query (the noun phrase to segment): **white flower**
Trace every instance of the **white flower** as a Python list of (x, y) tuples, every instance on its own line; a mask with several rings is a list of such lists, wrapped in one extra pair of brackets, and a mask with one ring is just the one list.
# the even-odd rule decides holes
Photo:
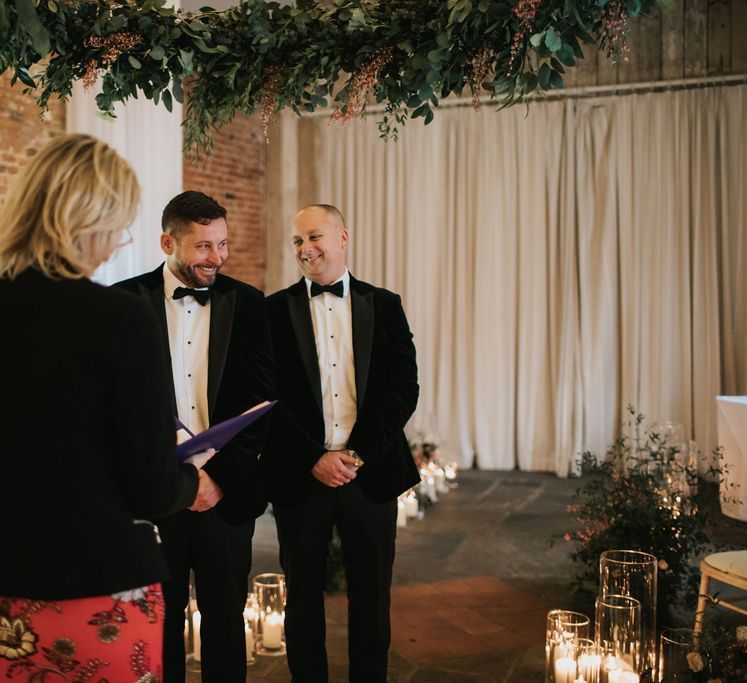
[(741, 643), (747, 642), (747, 625), (740, 625), (742, 626), (737, 626), (736, 631), (736, 640)]
[(693, 672), (697, 673), (703, 670), (705, 665), (704, 664), (702, 657), (699, 652), (691, 652), (687, 654), (687, 662), (689, 667)]
[(137, 588), (116, 593), (110, 596), (114, 599), (123, 602), (132, 602), (144, 599), (146, 596), (146, 588)]

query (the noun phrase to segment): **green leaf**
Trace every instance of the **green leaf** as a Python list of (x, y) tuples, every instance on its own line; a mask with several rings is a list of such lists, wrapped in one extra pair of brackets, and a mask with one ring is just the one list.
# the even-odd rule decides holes
[(568, 66), (575, 66), (576, 61), (572, 47), (568, 44), (564, 44), (561, 49), (556, 52), (558, 59), (564, 64)]
[(364, 29), (368, 27), (368, 23), (362, 9), (360, 8), (355, 8), (352, 12), (351, 17), (349, 21), (347, 26), (348, 30), (357, 30)]
[(21, 67), (17, 67), (15, 71), (14, 77), (19, 79), (26, 85), (30, 87), (35, 88), (36, 84), (26, 68)]
[(193, 71), (193, 53), (190, 51), (180, 50), (179, 54), (179, 58), (183, 68), (186, 75), (191, 75)]
[(184, 100), (184, 95), (182, 85), (180, 80), (176, 79), (173, 83), (172, 90), (175, 100), (181, 104)]
[(539, 69), (537, 75), (539, 84), (542, 89), (548, 89), (550, 81), (551, 70), (547, 63), (543, 63)]
[(49, 32), (39, 19), (33, 0), (14, 0), (19, 22), (31, 39), (32, 48), (43, 57), (50, 53), (51, 48)]
[(530, 39), (530, 42), (535, 48), (542, 44), (543, 40), (544, 42), (546, 32), (542, 31), (544, 32), (533, 34)]
[(641, 12), (641, 0), (627, 0), (627, 10), (630, 17), (637, 17)]
[(430, 86), (426, 85), (419, 90), (418, 95), (421, 101), (425, 101), (430, 99), (433, 95), (433, 92)]
[(554, 57), (550, 59), (550, 64), (551, 68), (560, 73), (565, 73), (565, 70), (562, 64)]
[(171, 92), (167, 89), (165, 89), (162, 94), (163, 102), (166, 108), (170, 112), (172, 112), (173, 104)]
[(547, 30), (545, 37), (545, 44), (551, 52), (555, 52), (561, 48), (563, 44), (560, 34), (552, 27)]
[(410, 118), (414, 119), (422, 116), (426, 116), (426, 112), (430, 112), (430, 106), (426, 103), (419, 105), (412, 113)]
[(151, 49), (149, 55), (152, 59), (159, 61), (163, 59), (165, 55), (165, 51), (161, 45), (154, 45)]
[(554, 88), (564, 88), (564, 82), (562, 76), (557, 72), (553, 70), (550, 74), (550, 85)]
[(128, 60), (131, 66), (136, 69), (140, 69), (142, 67), (142, 63), (136, 58), (132, 55), (128, 56)]

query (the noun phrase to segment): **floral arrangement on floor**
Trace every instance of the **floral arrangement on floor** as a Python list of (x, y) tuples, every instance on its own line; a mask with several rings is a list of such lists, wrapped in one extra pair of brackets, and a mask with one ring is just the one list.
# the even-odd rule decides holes
[(193, 77), (185, 124), (186, 142), (189, 149), (210, 149), (210, 131), (230, 121), (237, 112), (261, 112), (266, 133), (272, 113), (286, 107), (298, 113), (333, 106), (333, 119), (344, 122), (363, 113), (370, 99), (386, 106), (379, 123), (382, 136), (396, 135), (396, 127), (412, 117), (430, 122), (440, 99), (469, 90), (476, 109), (482, 92), (506, 105), (524, 100), (531, 92), (563, 87), (563, 73), (583, 57), (582, 43), (593, 44), (615, 58), (627, 55), (626, 31), (629, 19), (652, 11), (666, 0), (344, 0), (300, 0), (288, 5), (266, 0), (246, 0), (220, 13), (205, 7), (196, 15), (165, 5), (167, 0), (17, 0), (0, 3), (0, 73), (11, 69), (13, 78), (36, 90), (42, 109), (54, 93), (66, 99), (76, 79), (92, 86), (100, 77), (99, 109), (113, 116), (113, 104), (141, 94), (168, 107), (183, 99), (182, 78)]
[[(692, 639), (690, 650), (686, 655), (687, 669), (679, 674), (676, 680), (686, 683), (744, 683), (747, 679), (747, 625), (735, 628), (713, 623), (706, 625), (703, 631), (697, 639)], [(686, 637), (692, 638), (691, 631)]]
[[(684, 459), (677, 444), (670, 444), (659, 431), (645, 428), (643, 415), (628, 407), (633, 437), (622, 436), (611, 445), (602, 459), (590, 452), (582, 453), (580, 466), (583, 483), (574, 495), (574, 502), (568, 509), (579, 525), (577, 529), (564, 535), (564, 539), (577, 544), (570, 557), (583, 566), (576, 578), (576, 588), (594, 593), (597, 587), (600, 555), (605, 550), (621, 548), (646, 552), (658, 557), (658, 607), (684, 603), (692, 606), (697, 596), (699, 573), (692, 560), (712, 545), (707, 530), (713, 512), (698, 488), (697, 458)], [(714, 453), (716, 463), (709, 468), (710, 477), (720, 481), (723, 474), (722, 455), (718, 448)]]

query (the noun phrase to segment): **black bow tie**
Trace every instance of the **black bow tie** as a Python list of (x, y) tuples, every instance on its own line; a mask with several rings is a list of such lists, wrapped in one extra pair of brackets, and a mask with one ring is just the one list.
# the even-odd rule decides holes
[(331, 285), (321, 285), (315, 282), (311, 282), (311, 297), (314, 297), (324, 292), (328, 292), (342, 298), (344, 295), (344, 286), (343, 281), (339, 281)]
[(173, 297), (174, 301), (187, 296), (193, 296), (200, 305), (205, 305), (210, 299), (210, 289), (204, 289), (198, 290), (185, 287), (177, 287), (174, 291)]

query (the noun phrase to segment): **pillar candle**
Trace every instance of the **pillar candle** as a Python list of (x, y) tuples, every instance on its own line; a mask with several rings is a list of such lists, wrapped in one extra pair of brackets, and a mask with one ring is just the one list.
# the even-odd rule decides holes
[(599, 675), (601, 663), (601, 657), (598, 655), (594, 655), (582, 654), (578, 659), (578, 677), (584, 679), (588, 682), (593, 682), (599, 680)]
[(574, 659), (569, 657), (564, 657), (555, 660), (554, 666), (555, 678), (555, 683), (574, 683), (576, 676), (576, 663)]
[(398, 508), (396, 525), (399, 529), (407, 526), (407, 515), (405, 503), (401, 498), (398, 501)]
[(449, 490), (448, 484), (447, 486), (446, 481), (444, 470), (440, 467), (435, 468), (435, 474), (436, 486), (438, 493), (447, 493)]
[(418, 502), (417, 497), (412, 491), (406, 495), (405, 502), (406, 512), (408, 517), (413, 518), (417, 517), (418, 513)]
[(282, 646), (283, 624), (283, 619), (282, 615), (276, 612), (271, 612), (265, 616), (263, 624), (263, 644), (266, 649), (278, 649)]
[(633, 672), (623, 671), (616, 670), (618, 671), (609, 671), (609, 683), (640, 683), (639, 675)]
[(193, 643), (194, 641), (193, 656), (195, 661), (201, 661), (201, 643), (200, 632), (201, 616), (199, 610), (193, 612), (192, 618), (193, 634)]

